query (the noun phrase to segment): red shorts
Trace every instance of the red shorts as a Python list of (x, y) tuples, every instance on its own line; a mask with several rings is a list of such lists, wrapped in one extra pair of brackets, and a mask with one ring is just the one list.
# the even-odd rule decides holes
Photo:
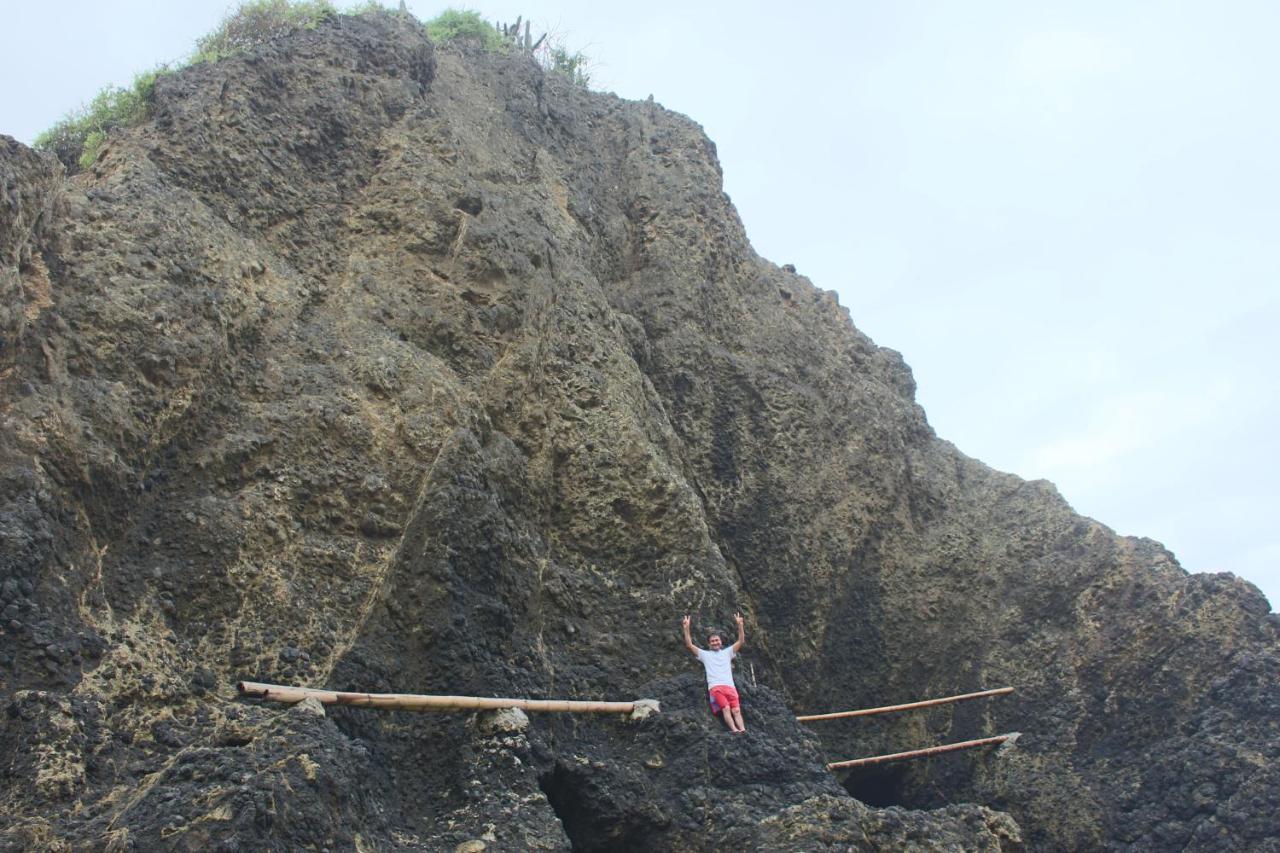
[(739, 695), (735, 688), (724, 685), (717, 685), (710, 688), (709, 694), (711, 707), (714, 714), (718, 714), (725, 708), (740, 708)]

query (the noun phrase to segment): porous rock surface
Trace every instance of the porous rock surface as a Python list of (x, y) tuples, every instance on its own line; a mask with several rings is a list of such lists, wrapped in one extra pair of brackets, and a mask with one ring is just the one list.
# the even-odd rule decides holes
[[(1280, 849), (1280, 658), (1275, 617), (1256, 588), (1229, 575), (1188, 575), (1157, 542), (1123, 537), (1071, 510), (1051, 486), (992, 471), (933, 435), (902, 359), (858, 333), (833, 295), (755, 255), (722, 188), (714, 146), (694, 123), (659, 106), (579, 90), (522, 58), (433, 46), (413, 20), (381, 14), (340, 18), (244, 55), (161, 78), (148, 123), (113, 135), (84, 174), (0, 137), (0, 815), (0, 849), (722, 849)], [(236, 700), (236, 679), (373, 691), (661, 700), (650, 718), (537, 716), (514, 730), (460, 715), (333, 709), (326, 716)], [(737, 664), (749, 734), (732, 736), (707, 713), (698, 667), (678, 642), (680, 614), (695, 613), (695, 633), (726, 625), (735, 608), (747, 614), (748, 645)], [(1019, 730), (1018, 745), (833, 776), (825, 761)], [(885, 704), (1006, 684), (1015, 695), (891, 717), (798, 725), (793, 714)]]

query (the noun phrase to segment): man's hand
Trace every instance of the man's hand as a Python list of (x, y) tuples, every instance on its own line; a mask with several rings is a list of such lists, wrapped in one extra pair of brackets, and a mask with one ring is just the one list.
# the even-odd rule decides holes
[(737, 628), (737, 640), (732, 647), (733, 651), (735, 655), (741, 648), (745, 640), (744, 625), (744, 619), (740, 612), (736, 612), (734, 618)]
[(735, 622), (740, 629), (742, 629), (744, 624), (744, 619), (740, 612), (734, 614), (734, 618)]
[(690, 631), (691, 619), (689, 615), (685, 615), (682, 619), (683, 639), (687, 649), (697, 657), (699, 651), (692, 641)]

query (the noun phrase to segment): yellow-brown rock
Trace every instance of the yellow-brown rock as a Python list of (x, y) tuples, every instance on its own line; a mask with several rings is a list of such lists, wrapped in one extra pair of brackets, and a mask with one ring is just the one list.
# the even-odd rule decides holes
[[(1275, 618), (1255, 588), (1229, 575), (1188, 575), (1157, 542), (1124, 537), (1072, 511), (1050, 485), (995, 472), (933, 435), (902, 357), (862, 336), (833, 295), (755, 255), (722, 186), (714, 146), (691, 120), (657, 106), (578, 89), (524, 57), (434, 46), (411, 18), (373, 14), (338, 18), (242, 55), (161, 77), (147, 123), (111, 134), (92, 169), (67, 176), (52, 158), (0, 139), (0, 638), (0, 848), (121, 849), (570, 849), (958, 849), (1275, 850), (1280, 790), (1280, 665)], [(520, 733), (482, 733), (464, 717), (333, 708), (322, 717), (236, 701), (237, 679), (377, 692), (660, 700), (663, 713), (639, 721), (534, 717)], [(707, 713), (701, 677), (679, 641), (679, 617), (694, 613), (696, 631), (727, 627), (736, 608), (747, 614), (747, 647), (737, 664), (749, 733), (729, 736)], [(825, 761), (1019, 731), (1016, 749), (953, 755), (837, 779)], [(793, 715), (885, 704), (1007, 685), (1017, 694), (896, 717), (799, 725)]]

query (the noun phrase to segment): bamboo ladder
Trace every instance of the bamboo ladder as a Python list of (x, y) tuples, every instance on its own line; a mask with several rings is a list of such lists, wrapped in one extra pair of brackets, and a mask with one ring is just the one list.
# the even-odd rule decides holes
[[(844, 769), (927, 756), (1014, 741), (1018, 736), (1017, 732), (1001, 735), (897, 753), (834, 762), (826, 764), (827, 770)], [(809, 722), (884, 714), (981, 698), (1007, 695), (1015, 691), (1011, 686), (903, 704), (856, 710), (797, 716), (799, 722)]]

